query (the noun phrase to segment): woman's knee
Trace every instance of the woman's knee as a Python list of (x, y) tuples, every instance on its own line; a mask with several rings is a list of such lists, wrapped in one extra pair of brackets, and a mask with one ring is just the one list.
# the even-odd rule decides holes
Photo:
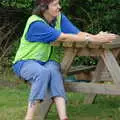
[(43, 66), (37, 63), (33, 62), (30, 63), (25, 65), (24, 65), (21, 71), (21, 77), (25, 79), (25, 80), (29, 80), (40, 79), (49, 78), (50, 76), (50, 71), (48, 70)]
[(48, 69), (44, 68), (45, 69), (41, 69), (38, 71), (36, 71), (36, 75), (37, 74), (41, 77), (45, 77), (49, 78), (50, 76), (50, 71)]

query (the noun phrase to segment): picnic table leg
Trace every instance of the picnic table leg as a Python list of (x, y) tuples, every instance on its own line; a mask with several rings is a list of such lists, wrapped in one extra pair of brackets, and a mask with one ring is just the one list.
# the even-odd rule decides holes
[(119, 78), (120, 73), (120, 69), (119, 65), (116, 60), (115, 57), (118, 57), (116, 56), (120, 53), (116, 54), (114, 52), (114, 56), (113, 53), (109, 50), (103, 52), (105, 53), (103, 54), (102, 57), (107, 68), (110, 73), (111, 77), (112, 77), (113, 81), (116, 85), (118, 88), (120, 85), (120, 76)]
[(66, 48), (64, 52), (64, 57), (62, 61), (61, 66), (62, 72), (65, 74), (63, 75), (67, 74), (68, 71), (73, 61), (73, 60), (77, 53), (77, 49), (71, 48)]
[(52, 104), (52, 100), (47, 98), (49, 98), (49, 95), (47, 95), (46, 98), (42, 103), (38, 103), (37, 106), (34, 116), (33, 120), (45, 120), (45, 118), (46, 118), (50, 108), (51, 108)]
[[(101, 59), (102, 58), (98, 64), (96, 69), (94, 77), (92, 82), (94, 82), (98, 80), (100, 80), (101, 75), (102, 75), (101, 73), (105, 74), (101, 71), (106, 71), (108, 68), (108, 72), (109, 70), (111, 77), (112, 75), (112, 78), (116, 84), (117, 85), (118, 85), (120, 80), (119, 79), (119, 75), (120, 73), (118, 73), (120, 68), (119, 67), (117, 62), (116, 61), (115, 56), (116, 58), (119, 54), (120, 52), (119, 48), (118, 50), (113, 51), (113, 54), (112, 52), (108, 50), (109, 51), (104, 51), (104, 54), (101, 55)], [(89, 95), (85, 98), (84, 103), (86, 104), (90, 104), (94, 102), (96, 95), (97, 94), (87, 94)], [(115, 71), (117, 70), (117, 75)], [(114, 57), (113, 55), (114, 53)], [(115, 67), (114, 65), (115, 63)]]
[[(104, 64), (102, 59), (100, 57), (100, 59), (97, 65), (95, 73), (93, 77), (92, 83), (93, 82), (95, 82), (100, 79), (101, 75), (102, 72), (104, 68)], [(96, 95), (97, 94), (88, 94), (85, 99), (84, 102), (84, 104), (90, 104), (94, 102)]]

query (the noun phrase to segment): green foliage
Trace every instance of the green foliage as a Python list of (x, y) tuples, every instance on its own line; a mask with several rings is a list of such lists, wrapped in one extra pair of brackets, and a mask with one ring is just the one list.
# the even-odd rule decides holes
[[(87, 31), (93, 33), (97, 33), (102, 30), (102, 31), (106, 31), (106, 30), (110, 32), (114, 32), (115, 33), (120, 34), (120, 0), (76, 0), (72, 1), (68, 0), (60, 0), (63, 12), (68, 16), (69, 16), (70, 20), (83, 31)], [(34, 3), (34, 0), (0, 0), (0, 5), (16, 7), (27, 8), (32, 8)]]
[(31, 0), (0, 0), (1, 5), (11, 7), (24, 8), (30, 8), (32, 5), (33, 1)]
[(120, 4), (120, 0), (77, 0), (71, 1), (67, 0), (63, 0), (63, 10), (77, 26), (83, 31), (87, 31), (93, 33), (97, 33), (102, 30), (102, 31), (106, 31), (113, 32), (119, 34), (120, 34)]
[[(63, 13), (65, 13), (65, 15), (69, 17), (69, 19), (82, 31), (86, 31), (95, 34), (101, 31), (106, 31), (118, 34), (120, 34), (120, 0), (72, 0), (74, 1), (66, 0), (60, 0), (61, 4)], [(0, 7), (1, 5), (6, 6), (10, 6), (20, 8), (33, 8), (33, 6), (34, 0), (0, 0)], [(78, 65), (79, 64), (89, 65), (98, 63), (96, 58), (86, 57), (76, 57), (74, 64)]]
[(12, 61), (13, 62), (17, 49), (18, 51), (19, 44), (19, 40), (17, 40), (13, 42), (13, 46), (11, 50), (11, 53), (9, 55), (9, 62), (8, 62), (11, 66)]
[(80, 56), (82, 57), (75, 57), (73, 64), (74, 66), (81, 65), (85, 65), (89, 66), (92, 65), (96, 65), (98, 61), (98, 58), (96, 57), (84, 56)]

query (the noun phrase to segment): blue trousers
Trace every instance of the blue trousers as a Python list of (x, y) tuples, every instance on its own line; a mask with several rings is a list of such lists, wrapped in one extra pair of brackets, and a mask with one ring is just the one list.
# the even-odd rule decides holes
[(46, 96), (47, 92), (49, 92), (50, 98), (57, 97), (64, 97), (62, 98), (66, 99), (65, 91), (63, 83), (63, 79), (62, 75), (60, 71), (60, 64), (56, 63), (58, 62), (53, 61), (49, 61), (43, 65), (41, 65), (37, 62), (33, 60), (27, 60), (29, 61), (25, 62), (21, 69), (20, 74), (21, 77), (27, 81), (31, 83), (31, 89), (29, 97), (29, 102), (33, 102), (37, 100), (44, 100)]

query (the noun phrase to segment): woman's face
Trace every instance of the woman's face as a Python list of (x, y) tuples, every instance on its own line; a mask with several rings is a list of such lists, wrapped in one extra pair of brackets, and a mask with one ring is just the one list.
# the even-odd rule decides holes
[(45, 11), (48, 16), (53, 17), (53, 18), (58, 16), (60, 13), (61, 5), (60, 7), (59, 0), (55, 0), (48, 5), (48, 9)]

